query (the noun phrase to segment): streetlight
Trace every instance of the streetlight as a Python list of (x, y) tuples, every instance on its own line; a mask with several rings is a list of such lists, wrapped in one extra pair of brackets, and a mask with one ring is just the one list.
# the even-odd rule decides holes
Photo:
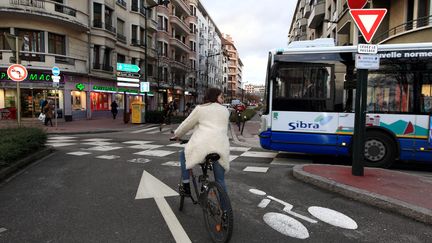
[[(164, 5), (166, 6), (171, 2), (168, 0), (159, 0), (157, 4), (154, 4), (146, 7), (144, 6), (141, 7), (145, 10), (145, 15), (144, 13), (145, 19), (145, 28), (144, 32), (145, 44), (145, 49), (144, 68), (145, 72), (144, 74), (145, 82), (148, 82), (147, 61), (147, 55), (148, 51), (147, 38), (147, 16), (148, 10), (152, 10), (151, 9), (160, 5)], [(147, 96), (147, 92), (145, 92), (145, 112), (144, 119), (146, 123), (147, 121), (147, 115), (148, 107)], [(143, 3), (144, 5), (144, 0)]]

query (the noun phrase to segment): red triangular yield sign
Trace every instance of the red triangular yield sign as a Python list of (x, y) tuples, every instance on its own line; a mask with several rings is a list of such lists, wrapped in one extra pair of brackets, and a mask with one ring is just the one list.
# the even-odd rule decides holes
[(382, 21), (387, 12), (387, 9), (351, 9), (350, 12), (351, 16), (353, 17), (354, 21), (361, 32), (367, 43), (370, 43), (371, 40)]

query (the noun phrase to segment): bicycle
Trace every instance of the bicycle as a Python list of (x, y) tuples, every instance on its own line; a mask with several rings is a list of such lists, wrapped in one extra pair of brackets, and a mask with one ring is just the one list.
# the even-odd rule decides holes
[[(186, 197), (191, 198), (193, 204), (197, 204), (201, 206), (207, 229), (213, 242), (229, 242), (232, 235), (233, 227), (233, 214), (230, 200), (227, 194), (220, 184), (209, 178), (208, 171), (213, 171), (213, 164), (219, 160), (220, 156), (216, 153), (208, 154), (200, 165), (202, 170), (202, 174), (198, 176), (194, 175), (192, 168), (189, 171), (195, 193), (192, 196), (192, 189), (190, 194), (186, 194), (182, 181), (182, 178), (180, 177), (179, 189), (180, 199), (179, 211), (182, 211), (184, 207), (184, 201)], [(181, 140), (179, 144), (184, 144), (188, 142), (188, 140)]]

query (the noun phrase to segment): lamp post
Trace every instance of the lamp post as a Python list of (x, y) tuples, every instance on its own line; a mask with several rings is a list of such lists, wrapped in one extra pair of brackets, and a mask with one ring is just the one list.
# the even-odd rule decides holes
[[(142, 7), (145, 11), (144, 18), (145, 16), (145, 28), (144, 32), (145, 44), (144, 42), (145, 48), (144, 68), (145, 74), (144, 72), (144, 76), (145, 82), (148, 82), (147, 59), (148, 50), (147, 39), (147, 23), (148, 19), (147, 18), (148, 10), (152, 10), (151, 9), (160, 5), (164, 5), (166, 6), (171, 2), (168, 0), (159, 0), (157, 4), (155, 4), (145, 7), (147, 6), (142, 6)], [(147, 121), (147, 115), (148, 107), (147, 96), (147, 92), (145, 92), (145, 112), (144, 119), (146, 123)]]

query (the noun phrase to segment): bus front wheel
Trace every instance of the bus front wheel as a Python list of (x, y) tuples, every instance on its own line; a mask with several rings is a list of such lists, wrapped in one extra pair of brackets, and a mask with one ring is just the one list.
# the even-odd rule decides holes
[(396, 159), (396, 145), (395, 141), (383, 132), (375, 131), (369, 131), (366, 135), (366, 140), (364, 148), (365, 165), (370, 167), (374, 167), (389, 168)]

